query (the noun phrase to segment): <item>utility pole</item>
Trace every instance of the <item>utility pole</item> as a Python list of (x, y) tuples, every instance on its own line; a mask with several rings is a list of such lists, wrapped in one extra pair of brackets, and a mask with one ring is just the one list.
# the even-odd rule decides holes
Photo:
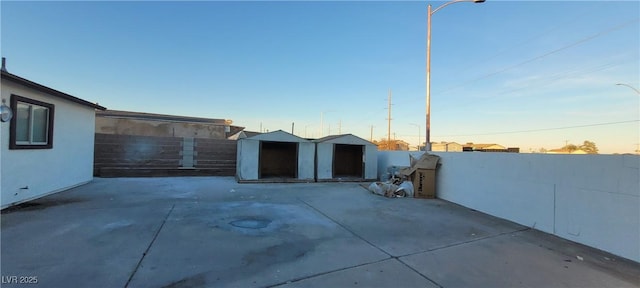
[(370, 142), (373, 142), (373, 125), (370, 125)]
[(321, 116), (320, 121), (321, 119), (320, 123), (321, 121), (320, 126), (320, 131), (319, 138), (322, 138), (323, 136), (323, 116), (324, 112), (321, 112)]
[(292, 127), (291, 134), (294, 134), (294, 128), (295, 122), (292, 122), (292, 126), (290, 127)]
[[(324, 132), (324, 113), (331, 112), (333, 112), (333, 110), (328, 110), (330, 111), (322, 111), (320, 115), (321, 116), (320, 121), (320, 134), (318, 138), (320, 138), (324, 137), (325, 133)], [(330, 130), (329, 133), (330, 135)]]
[(391, 114), (391, 104), (392, 94), (391, 89), (389, 89), (388, 98), (388, 119), (387, 117), (388, 123), (388, 129), (387, 150), (391, 150), (391, 119), (392, 121)]

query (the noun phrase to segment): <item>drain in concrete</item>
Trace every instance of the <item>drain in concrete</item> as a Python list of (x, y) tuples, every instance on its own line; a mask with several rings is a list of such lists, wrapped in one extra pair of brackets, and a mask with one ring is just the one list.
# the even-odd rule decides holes
[(242, 218), (244, 219), (236, 220), (228, 223), (231, 225), (235, 227), (249, 229), (261, 229), (267, 227), (272, 221), (268, 219), (260, 218)]

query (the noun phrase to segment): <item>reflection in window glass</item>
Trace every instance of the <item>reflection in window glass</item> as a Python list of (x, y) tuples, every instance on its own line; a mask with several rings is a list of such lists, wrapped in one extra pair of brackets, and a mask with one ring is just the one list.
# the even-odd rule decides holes
[(16, 141), (26, 142), (29, 141), (30, 112), (29, 105), (21, 104), (23, 103), (18, 103), (17, 108), (16, 115), (13, 117), (16, 117)]
[(47, 143), (48, 109), (44, 107), (32, 106), (33, 120), (32, 129), (32, 142), (37, 143)]

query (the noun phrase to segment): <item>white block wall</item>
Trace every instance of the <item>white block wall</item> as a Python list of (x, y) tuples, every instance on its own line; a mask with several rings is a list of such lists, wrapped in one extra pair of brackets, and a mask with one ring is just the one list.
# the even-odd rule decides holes
[[(640, 156), (632, 155), (570, 155), (458, 152), (435, 152), (441, 159), (442, 164), (437, 173), (437, 197), (480, 211), (596, 248), (636, 261), (640, 263)], [(388, 165), (409, 166), (409, 153), (398, 151), (380, 151), (379, 156), (379, 171), (385, 172)], [(414, 152), (415, 157), (422, 152)]]

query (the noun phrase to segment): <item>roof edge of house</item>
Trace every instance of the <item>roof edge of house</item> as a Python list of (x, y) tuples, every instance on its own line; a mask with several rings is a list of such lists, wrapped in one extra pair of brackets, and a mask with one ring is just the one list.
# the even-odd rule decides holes
[(99, 105), (79, 98), (43, 85), (21, 77), (3, 70), (2, 69), (1, 74), (3, 80), (8, 80), (18, 84), (62, 99), (79, 104), (103, 111), (108, 109)]

